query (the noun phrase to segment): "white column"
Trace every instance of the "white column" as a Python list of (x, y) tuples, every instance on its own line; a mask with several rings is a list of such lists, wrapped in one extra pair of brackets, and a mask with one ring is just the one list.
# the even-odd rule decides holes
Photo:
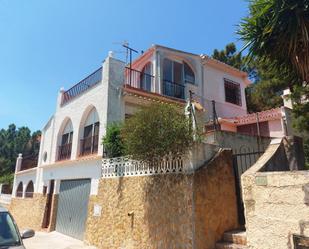
[(12, 196), (15, 197), (16, 195), (17, 184), (19, 184), (16, 181), (16, 173), (18, 173), (20, 171), (22, 162), (22, 154), (20, 153), (17, 158), (16, 163), (15, 169), (14, 180), (13, 185)]

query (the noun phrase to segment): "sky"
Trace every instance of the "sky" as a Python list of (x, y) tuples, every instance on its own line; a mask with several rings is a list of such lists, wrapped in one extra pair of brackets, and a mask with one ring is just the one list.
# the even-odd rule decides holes
[(0, 128), (7, 128), (9, 124), (14, 123), (19, 127), (28, 126), (32, 131), (42, 129), (49, 118), (55, 111), (58, 92), (61, 87), (69, 88), (101, 66), (102, 62), (111, 50), (115, 52), (115, 57), (125, 59), (124, 49), (120, 46), (123, 41), (128, 41), (131, 47), (139, 51), (148, 49), (152, 44), (158, 44), (193, 53), (211, 55), (214, 48), (223, 49), (229, 42), (235, 42), (240, 49), (242, 44), (235, 32), (241, 19), (247, 15), (248, 0), (157, 0), (153, 1), (143, 0), (43, 0), (0, 0)]

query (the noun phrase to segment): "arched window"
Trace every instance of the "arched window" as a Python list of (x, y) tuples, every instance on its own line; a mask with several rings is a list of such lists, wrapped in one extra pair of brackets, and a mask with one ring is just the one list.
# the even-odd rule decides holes
[(151, 91), (153, 78), (152, 73), (152, 63), (150, 62), (148, 62), (144, 67), (141, 72), (140, 79), (140, 84), (141, 84), (140, 88), (146, 91)]
[(33, 198), (34, 188), (33, 182), (31, 181), (30, 181), (27, 186), (25, 194), (26, 199), (27, 198)]
[(23, 197), (23, 184), (21, 181), (18, 185), (16, 192), (16, 197)]
[(188, 83), (195, 84), (195, 75), (193, 71), (189, 65), (185, 62), (184, 63), (184, 75), (185, 83)]
[(99, 138), (99, 126), (100, 126), (98, 114), (95, 108), (93, 108), (89, 113), (85, 122), (83, 130), (83, 135), (81, 140), (80, 155), (86, 155), (93, 154), (98, 152)]
[(73, 134), (73, 128), (71, 120), (66, 121), (66, 124), (62, 131), (60, 141), (60, 145), (58, 149), (58, 160), (63, 160), (70, 159), (71, 155), (72, 142)]
[(172, 97), (184, 99), (185, 97), (185, 83), (188, 83), (195, 84), (195, 75), (191, 67), (185, 62), (181, 62), (175, 61), (165, 58), (163, 62), (163, 94)]

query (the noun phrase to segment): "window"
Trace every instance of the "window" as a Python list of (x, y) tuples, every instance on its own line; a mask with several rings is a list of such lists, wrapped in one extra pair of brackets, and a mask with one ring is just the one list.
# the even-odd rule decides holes
[(153, 77), (151, 73), (152, 71), (152, 65), (150, 62), (146, 64), (142, 70), (140, 77), (140, 84), (141, 84), (140, 88), (147, 91), (151, 91), (152, 85), (152, 81)]
[(185, 82), (188, 83), (195, 84), (195, 76), (193, 70), (191, 68), (188, 64), (184, 62), (184, 72)]
[(20, 182), (17, 189), (16, 193), (16, 197), (23, 197), (23, 184), (24, 183)]
[(167, 59), (164, 59), (163, 64), (163, 94), (169, 96), (184, 99), (185, 82), (186, 83), (196, 84), (195, 83), (195, 76), (193, 71), (191, 67), (185, 62), (178, 62)]
[(240, 84), (227, 79), (224, 79), (225, 97), (226, 102), (227, 102), (241, 106), (242, 104), (241, 99)]
[(0, 248), (20, 248), (22, 245), (18, 232), (17, 228), (12, 218), (8, 212), (0, 212)]
[(58, 160), (65, 160), (70, 159), (71, 155), (72, 142), (73, 136), (73, 127), (71, 121), (67, 121), (66, 125), (62, 133), (60, 145), (58, 149)]
[(83, 136), (81, 140), (80, 155), (84, 155), (93, 154), (98, 152), (99, 138), (99, 126), (100, 128), (99, 118), (97, 112), (95, 108), (93, 108), (88, 115), (85, 123), (84, 126)]
[(27, 186), (25, 194), (26, 199), (27, 198), (33, 198), (34, 188), (33, 182), (31, 181), (30, 181)]

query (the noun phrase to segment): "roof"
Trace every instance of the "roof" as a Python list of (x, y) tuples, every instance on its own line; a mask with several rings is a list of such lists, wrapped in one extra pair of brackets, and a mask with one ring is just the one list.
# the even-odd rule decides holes
[(257, 116), (260, 123), (261, 122), (275, 120), (281, 119), (282, 117), (281, 107), (277, 107), (279, 108), (275, 108), (259, 112), (255, 113), (248, 114), (243, 116), (239, 116), (228, 118), (220, 118), (219, 121), (221, 123), (230, 123), (235, 125), (238, 126), (255, 123), (257, 122)]
[(225, 63), (215, 59), (207, 55), (203, 54), (200, 55), (180, 50), (160, 45), (156, 44), (153, 45), (148, 49), (140, 56), (134, 60), (132, 64), (134, 65), (136, 64), (144, 58), (146, 57), (156, 49), (159, 48), (169, 50), (174, 52), (181, 53), (200, 58), (204, 63), (208, 63), (208, 65), (225, 70), (236, 75), (237, 76), (247, 79), (245, 82), (247, 86), (248, 85), (252, 82), (246, 77), (249, 77), (247, 73), (236, 68)]
[(0, 212), (8, 212), (8, 210), (0, 205)]

